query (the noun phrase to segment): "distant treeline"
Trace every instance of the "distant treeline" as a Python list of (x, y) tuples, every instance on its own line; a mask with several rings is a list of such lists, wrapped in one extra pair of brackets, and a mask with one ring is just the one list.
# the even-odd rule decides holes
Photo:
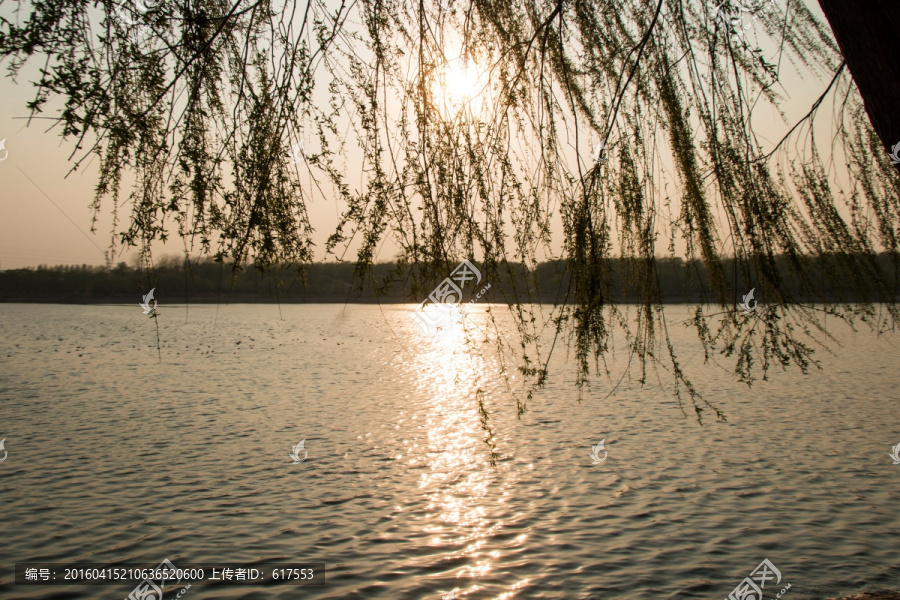
[[(395, 263), (376, 264), (361, 285), (354, 277), (354, 263), (321, 263), (304, 265), (302, 269), (284, 267), (262, 272), (252, 267), (234, 272), (230, 265), (203, 260), (185, 266), (181, 260), (165, 259), (151, 271), (134, 268), (122, 263), (110, 269), (85, 265), (29, 268), (0, 271), (0, 302), (115, 303), (133, 304), (152, 287), (160, 304), (223, 302), (420, 302), (440, 280), (437, 271), (428, 276), (413, 266), (399, 271)], [(776, 258), (782, 289), (795, 301), (845, 301), (880, 300), (897, 296), (897, 276), (891, 256), (882, 254), (874, 257), (837, 255), (801, 258), (791, 262), (784, 257)], [(464, 289), (467, 300), (489, 282), (492, 286), (479, 301), (491, 303), (530, 302), (554, 303), (566, 301), (570, 273), (565, 260), (543, 262), (530, 272), (520, 263), (491, 264), (490, 269), (475, 263), (483, 271), (481, 283)], [(670, 303), (715, 301), (703, 263), (675, 258), (659, 258), (654, 266), (660, 289), (660, 300)], [(610, 284), (603, 297), (616, 302), (636, 302), (642, 297), (647, 281), (645, 263), (627, 259), (608, 260)], [(757, 285), (753, 274), (740, 267), (735, 275), (735, 264), (724, 262), (726, 278), (738, 295)], [(754, 299), (765, 303), (764, 290), (758, 288)], [(445, 277), (456, 266), (449, 264)]]

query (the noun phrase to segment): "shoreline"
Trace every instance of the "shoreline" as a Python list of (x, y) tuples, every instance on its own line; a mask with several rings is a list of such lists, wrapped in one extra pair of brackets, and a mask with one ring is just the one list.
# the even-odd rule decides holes
[[(354, 304), (367, 305), (410, 304), (417, 305), (422, 303), (422, 299), (393, 296), (377, 298), (370, 297), (358, 298), (348, 298), (344, 296), (318, 296), (304, 299), (263, 297), (250, 295), (229, 295), (223, 294), (222, 297), (201, 295), (195, 298), (186, 299), (182, 296), (164, 304), (170, 307), (179, 307), (203, 304), (209, 305), (234, 304), (266, 304), (277, 305), (300, 304)], [(40, 304), (129, 306), (138, 304), (138, 300), (130, 297), (64, 298), (28, 298), (14, 297), (0, 298), (0, 304)], [(855, 305), (867, 303), (863, 300), (831, 299), (824, 300), (820, 298), (813, 300), (800, 299), (784, 306), (800, 306), (821, 305), (826, 303)], [(679, 296), (660, 300), (662, 305), (689, 305), (720, 306), (716, 303)], [(608, 304), (627, 305), (638, 305), (642, 303), (639, 298), (607, 299)], [(553, 305), (558, 299), (534, 297), (527, 303), (536, 304)], [(479, 304), (492, 304), (503, 305), (507, 304), (502, 297), (493, 302), (488, 297), (480, 298)], [(460, 303), (469, 303), (475, 296), (464, 298)], [(572, 301), (558, 304), (574, 305)], [(894, 300), (900, 304), (900, 296)], [(871, 302), (876, 305), (882, 302)]]
[(869, 592), (848, 596), (844, 596), (827, 599), (830, 600), (900, 600), (900, 592), (887, 590), (885, 591)]

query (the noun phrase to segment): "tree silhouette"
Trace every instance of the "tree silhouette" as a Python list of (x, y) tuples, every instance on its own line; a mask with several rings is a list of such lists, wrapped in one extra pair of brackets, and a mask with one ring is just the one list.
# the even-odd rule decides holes
[[(511, 280), (510, 261), (534, 268), (542, 258), (564, 258), (571, 276), (549, 318), (558, 332), (574, 336), (580, 387), (588, 384), (593, 368), (602, 371), (613, 331), (624, 331), (643, 383), (650, 363), (671, 369), (677, 394), (687, 390), (698, 417), (706, 406), (682, 370), (669, 337), (659, 286), (657, 259), (666, 253), (706, 269), (691, 322), (710, 360), (717, 351), (734, 359), (736, 375), (748, 383), (774, 365), (810, 367), (828, 314), (880, 328), (894, 326), (900, 178), (870, 121), (830, 30), (800, 0), (706, 3), (696, 0), (619, 1), (363, 0), (355, 2), (164, 0), (150, 6), (122, 1), (34, 0), (18, 4), (16, 19), (1, 22), (0, 50), (15, 75), (31, 57), (40, 65), (31, 112), (39, 113), (60, 98), (60, 134), (74, 141), (73, 170), (94, 153), (101, 159), (94, 209), (111, 200), (132, 212), (111, 243), (148, 248), (173, 233), (185, 240), (186, 250), (265, 269), (286, 264), (306, 265), (313, 259), (312, 224), (306, 211), (315, 193), (333, 197), (347, 206), (325, 249), (341, 258), (353, 246), (358, 280), (369, 277), (380, 243), (389, 235), (402, 250), (396, 274), (411, 273), (419, 291), (445, 276), (462, 257), (475, 259), (489, 281)], [(527, 289), (515, 290), (508, 301), (519, 324), (519, 368), (537, 387), (546, 381), (550, 350), (537, 344), (541, 323)], [(788, 124), (779, 110), (790, 70), (820, 83), (822, 95), (802, 122)], [(750, 316), (734, 309), (737, 299), (753, 287), (763, 306)], [(779, 141), (767, 141), (757, 130), (774, 116), (783, 120)], [(611, 276), (609, 260), (621, 257), (627, 277)], [(875, 260), (879, 250), (889, 253), (893, 273)], [(822, 107), (833, 108), (830, 123), (815, 119)], [(641, 300), (632, 312), (620, 300), (635, 295)], [(122, 189), (125, 172), (136, 178), (131, 191)], [(301, 173), (313, 181), (312, 193), (300, 184)], [(531, 391), (518, 404), (524, 411)]]
[[(900, 27), (900, 6), (889, 0), (870, 0), (864, 4), (855, 6), (838, 0), (819, 0), (821, 7), (829, 21), (833, 32), (861, 94), (870, 121), (885, 147), (891, 148), (895, 154), (900, 153), (900, 111), (895, 107), (900, 106), (900, 55), (890, 47), (895, 33)], [(893, 164), (900, 170), (900, 159)]]

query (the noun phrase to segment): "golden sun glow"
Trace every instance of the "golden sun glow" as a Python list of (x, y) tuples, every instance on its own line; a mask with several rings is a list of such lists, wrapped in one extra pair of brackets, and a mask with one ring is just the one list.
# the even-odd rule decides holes
[(447, 62), (444, 66), (439, 68), (435, 78), (433, 93), (437, 103), (447, 117), (455, 116), (463, 111), (471, 114), (479, 112), (488, 87), (485, 75), (473, 59), (463, 56)]

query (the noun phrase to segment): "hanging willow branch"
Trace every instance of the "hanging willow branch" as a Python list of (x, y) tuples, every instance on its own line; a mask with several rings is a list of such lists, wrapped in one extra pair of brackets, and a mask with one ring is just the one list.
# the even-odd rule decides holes
[[(764, 3), (748, 15), (732, 0), (714, 6), (695, 0), (593, 2), (585, 0), (289, 2), (265, 0), (164, 0), (148, 8), (120, 0), (32, 0), (16, 4), (15, 19), (2, 19), (0, 50), (12, 75), (27, 72), (38, 87), (30, 111), (57, 110), (61, 135), (74, 141), (73, 170), (92, 154), (101, 159), (94, 211), (109, 202), (132, 209), (126, 227), (114, 230), (113, 246), (148, 248), (173, 233), (185, 240), (185, 250), (262, 268), (313, 261), (312, 225), (306, 209), (318, 194), (346, 207), (325, 249), (338, 257), (355, 250), (358, 279), (363, 281), (387, 236), (402, 250), (397, 270), (407, 270), (422, 291), (464, 257), (478, 260), (488, 281), (506, 281), (520, 339), (517, 367), (536, 387), (544, 384), (554, 343), (541, 345), (542, 320), (533, 301), (534, 267), (544, 259), (564, 258), (567, 273), (548, 321), (557, 333), (573, 336), (579, 387), (588, 385), (593, 371), (605, 373), (613, 336), (621, 331), (642, 383), (651, 365), (668, 366), (679, 394), (686, 389), (697, 415), (712, 406), (700, 399), (678, 361), (665, 317), (657, 262), (667, 254), (685, 259), (685, 277), (695, 288), (692, 325), (709, 361), (717, 351), (735, 360), (735, 374), (748, 384), (775, 365), (810, 368), (816, 345), (827, 340), (826, 314), (880, 328), (895, 324), (900, 180), (875, 136), (829, 31), (800, 0)], [(791, 125), (780, 112), (782, 87), (797, 79), (795, 71), (826, 91), (804, 120)], [(750, 316), (734, 309), (738, 297), (753, 287), (763, 304)], [(458, 77), (476, 82), (478, 91), (455, 99)], [(519, 287), (511, 264), (524, 263), (531, 284)], [(756, 132), (774, 117), (783, 116), (779, 128)], [(534, 387), (516, 401), (524, 412)], [(815, 117), (831, 106), (831, 122)], [(31, 58), (42, 68), (22, 70)]]

